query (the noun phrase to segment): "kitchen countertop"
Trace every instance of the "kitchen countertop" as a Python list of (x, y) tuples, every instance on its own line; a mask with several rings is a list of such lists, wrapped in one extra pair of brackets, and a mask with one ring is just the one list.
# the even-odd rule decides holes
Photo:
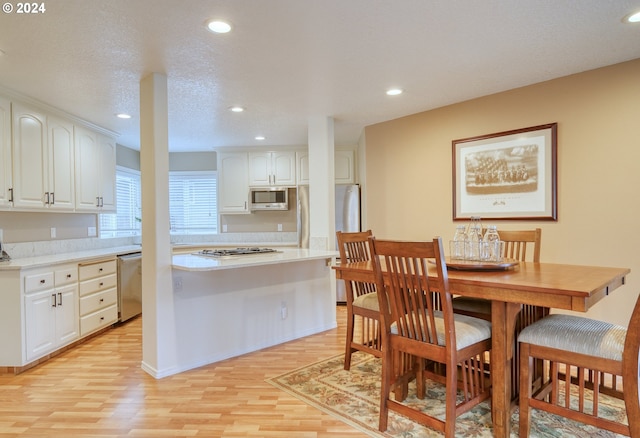
[(127, 246), (105, 248), (54, 254), (34, 257), (17, 258), (0, 262), (0, 271), (7, 270), (16, 270), (43, 267), (59, 264), (79, 262), (90, 262), (91, 260), (131, 253), (141, 251), (141, 245), (131, 245)]
[(208, 271), (266, 265), (304, 261), (319, 259), (332, 259), (340, 254), (336, 251), (312, 250), (308, 249), (292, 248), (279, 248), (277, 253), (254, 254), (239, 256), (230, 256), (218, 258), (190, 254), (177, 254), (173, 256), (173, 268), (186, 271)]

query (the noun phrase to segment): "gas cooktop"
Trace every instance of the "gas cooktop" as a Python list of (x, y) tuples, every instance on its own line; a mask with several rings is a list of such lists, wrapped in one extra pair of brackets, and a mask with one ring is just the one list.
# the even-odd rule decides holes
[(251, 247), (239, 247), (241, 248), (221, 249), (204, 249), (193, 254), (197, 255), (211, 257), (241, 256), (248, 255), (271, 253), (279, 252), (274, 249), (269, 248)]

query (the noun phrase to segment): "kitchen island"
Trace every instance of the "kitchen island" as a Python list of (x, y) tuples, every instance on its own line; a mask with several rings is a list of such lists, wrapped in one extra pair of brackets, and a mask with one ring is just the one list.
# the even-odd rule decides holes
[[(201, 256), (194, 253), (174, 255), (172, 260), (173, 292), (173, 314), (175, 319), (171, 323), (175, 328), (175, 368), (167, 371), (172, 374), (334, 328), (336, 327), (335, 292), (335, 278), (330, 266), (338, 252), (279, 247), (276, 253), (217, 258)], [(146, 370), (153, 375), (159, 370)], [(158, 378), (168, 374), (161, 372)]]

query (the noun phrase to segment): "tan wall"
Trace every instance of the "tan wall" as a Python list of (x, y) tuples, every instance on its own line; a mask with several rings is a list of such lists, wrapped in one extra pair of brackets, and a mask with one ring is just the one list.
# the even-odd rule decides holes
[(379, 237), (405, 239), (429, 239), (438, 234), (446, 241), (452, 238), (456, 223), (452, 219), (452, 140), (558, 122), (558, 221), (490, 221), (502, 229), (543, 228), (542, 261), (590, 265), (629, 267), (632, 271), (625, 286), (593, 307), (587, 315), (626, 325), (640, 287), (640, 233), (635, 231), (640, 215), (640, 79), (640, 59), (497, 94), (370, 126), (365, 129), (366, 149), (365, 225)]

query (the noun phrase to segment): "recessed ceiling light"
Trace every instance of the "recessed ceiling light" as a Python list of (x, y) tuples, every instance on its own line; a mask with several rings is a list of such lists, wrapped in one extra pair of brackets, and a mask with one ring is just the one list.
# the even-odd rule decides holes
[(230, 32), (231, 28), (230, 24), (227, 23), (223, 21), (217, 20), (211, 20), (207, 22), (207, 27), (209, 31), (216, 33), (226, 33)]
[(229, 108), (230, 110), (230, 111), (238, 113), (244, 111), (244, 108), (240, 106), (233, 106)]
[(266, 137), (262, 136), (258, 135), (260, 136), (256, 136), (255, 139), (256, 140), (260, 141), (265, 140)]
[(390, 96), (392, 96), (399, 95), (403, 93), (403, 90), (398, 88), (393, 88), (395, 89), (391, 89), (387, 90), (386, 94)]
[(635, 23), (640, 22), (640, 12), (637, 12), (626, 16), (623, 20), (625, 22), (631, 23)]
[(124, 113), (123, 113), (116, 114), (116, 116), (121, 119), (130, 119), (131, 117), (131, 115)]

